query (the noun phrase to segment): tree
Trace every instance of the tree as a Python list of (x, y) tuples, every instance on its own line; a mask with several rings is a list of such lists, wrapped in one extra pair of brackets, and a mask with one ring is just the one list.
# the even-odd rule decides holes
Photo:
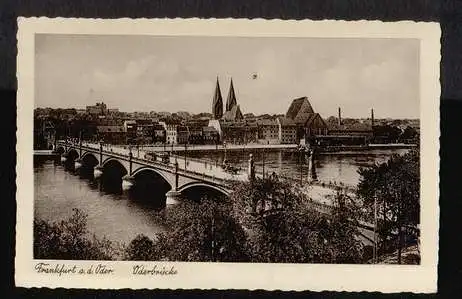
[(398, 127), (394, 126), (386, 125), (377, 125), (379, 126), (374, 126), (373, 129), (374, 138), (380, 140), (387, 142), (392, 143), (397, 141), (401, 135), (401, 131)]
[(252, 262), (316, 263), (352, 263), (361, 261), (361, 247), (355, 235), (357, 228), (351, 218), (344, 213), (346, 203), (340, 206), (334, 201), (332, 214), (326, 215), (317, 211), (306, 196), (294, 188), (290, 182), (284, 182), (275, 177), (271, 177), (264, 179), (257, 178), (253, 181), (241, 183), (234, 187), (234, 191), (231, 196), (234, 207), (233, 211), (236, 217), (246, 230), (249, 250)]
[(400, 137), (400, 139), (404, 141), (405, 140), (413, 140), (417, 138), (418, 137), (418, 133), (416, 129), (409, 126), (407, 126), (404, 130)]
[(128, 245), (125, 250), (125, 260), (147, 261), (164, 260), (169, 252), (167, 238), (165, 233), (157, 233), (154, 240), (142, 234), (137, 235)]
[(48, 222), (44, 220), (38, 219), (34, 221), (34, 257), (37, 259), (52, 259), (75, 260), (108, 260), (117, 259), (122, 251), (120, 247), (105, 238), (101, 239), (89, 235), (87, 228), (87, 215), (78, 209), (73, 209), (73, 213), (70, 218), (57, 222)]
[(392, 250), (398, 249), (398, 263), (401, 263), (401, 249), (406, 244), (403, 244), (405, 235), (414, 238), (418, 238), (417, 227), (420, 221), (419, 215), (420, 211), (420, 154), (418, 150), (414, 150), (404, 155), (393, 155), (387, 162), (372, 166), (374, 167), (360, 169), (359, 172), (361, 177), (358, 186), (358, 195), (363, 201), (365, 207), (372, 215), (375, 201), (377, 204), (377, 210), (379, 215), (378, 228), (378, 232), (381, 240), (380, 249), (383, 253)]
[(241, 262), (248, 261), (245, 243), (245, 235), (241, 226), (235, 221), (230, 212), (230, 205), (223, 202), (218, 202), (213, 199), (203, 199), (198, 202), (199, 203), (185, 200), (180, 205), (167, 209), (166, 226), (169, 228), (165, 235), (164, 241), (167, 249), (165, 255), (168, 260), (183, 261), (210, 261), (233, 262)]

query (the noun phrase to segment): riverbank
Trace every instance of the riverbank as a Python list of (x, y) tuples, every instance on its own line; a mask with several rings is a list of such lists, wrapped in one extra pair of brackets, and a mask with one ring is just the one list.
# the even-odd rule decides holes
[(47, 157), (54, 157), (59, 155), (51, 150), (34, 150), (34, 156)]
[[(279, 150), (283, 149), (288, 150), (297, 150), (299, 146), (298, 144), (239, 144), (213, 145), (203, 145), (187, 144), (189, 145), (162, 146), (140, 146), (140, 149), (157, 152), (166, 151), (180, 152), (187, 151), (214, 151), (259, 150)], [(394, 144), (379, 144), (357, 145), (347, 145), (331, 146), (319, 147), (319, 154), (324, 154), (348, 152), (353, 152), (373, 150), (404, 149), (409, 149), (416, 148), (417, 144), (392, 143)]]

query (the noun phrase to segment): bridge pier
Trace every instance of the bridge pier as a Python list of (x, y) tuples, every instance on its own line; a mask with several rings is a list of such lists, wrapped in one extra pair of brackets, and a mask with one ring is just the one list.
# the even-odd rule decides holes
[(127, 191), (131, 189), (133, 186), (135, 182), (135, 181), (134, 177), (129, 175), (125, 175), (122, 179), (122, 189), (123, 191)]
[(103, 173), (103, 167), (98, 165), (98, 167), (97, 165), (94, 169), (93, 175), (94, 173), (94, 178), (96, 179), (101, 177)]
[(82, 167), (82, 161), (80, 159), (76, 159), (74, 163), (75, 169), (76, 170), (77, 170)]
[(309, 167), (310, 177), (312, 181), (318, 181), (317, 176), (315, 162), (315, 151), (313, 150), (309, 159)]
[(175, 190), (171, 190), (166, 193), (166, 204), (169, 205), (174, 205), (179, 203), (180, 202), (181, 192)]

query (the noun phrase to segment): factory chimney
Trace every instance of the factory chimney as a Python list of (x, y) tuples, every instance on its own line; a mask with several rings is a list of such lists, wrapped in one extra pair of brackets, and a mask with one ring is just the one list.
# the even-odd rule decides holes
[(372, 107), (371, 112), (371, 127), (375, 126), (374, 125), (374, 110)]
[(341, 109), (339, 106), (338, 111), (338, 126), (341, 126)]

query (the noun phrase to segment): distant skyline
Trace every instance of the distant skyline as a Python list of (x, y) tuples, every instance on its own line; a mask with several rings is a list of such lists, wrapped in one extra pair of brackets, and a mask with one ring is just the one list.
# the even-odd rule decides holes
[(336, 116), (338, 107), (342, 107), (342, 117), (368, 118), (372, 107), (376, 118), (419, 118), (420, 113), (419, 76), (419, 41), (414, 39), (345, 39), (297, 38), (191, 37), (55, 35), (38, 34), (36, 38), (35, 83), (35, 107), (68, 108), (84, 108), (97, 102), (105, 102), (109, 108), (118, 108), (123, 112), (144, 111), (170, 112), (187, 111), (191, 113), (210, 112), (217, 75), (225, 103), (232, 77), (238, 103), (243, 113), (264, 114), (284, 114), (294, 98), (307, 96), (314, 109), (324, 117)]

